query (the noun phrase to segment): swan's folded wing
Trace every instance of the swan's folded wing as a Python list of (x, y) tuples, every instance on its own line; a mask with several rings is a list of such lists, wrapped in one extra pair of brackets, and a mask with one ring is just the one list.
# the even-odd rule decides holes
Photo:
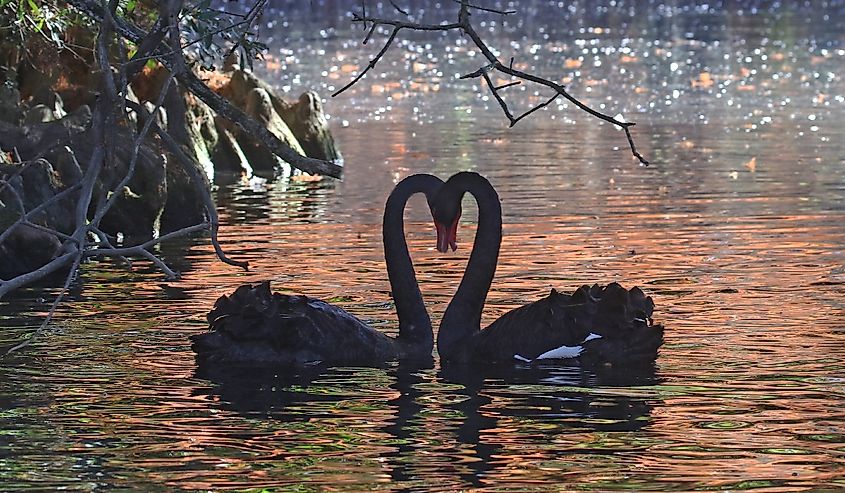
[(388, 337), (371, 328), (343, 309), (313, 298), (271, 292), (267, 282), (256, 285), (242, 285), (232, 295), (220, 297), (208, 317), (211, 331), (191, 337), (192, 347), (201, 361), (227, 362), (245, 365), (305, 365), (321, 362), (352, 365), (370, 363), (374, 360), (390, 360), (396, 350)]
[(571, 295), (561, 294), (553, 289), (547, 297), (509, 312), (473, 337), (475, 359), (495, 361), (534, 360), (544, 355), (549, 358), (571, 359), (577, 357), (580, 363), (590, 365), (621, 364), (637, 364), (654, 361), (663, 339), (663, 326), (651, 324), (654, 303), (639, 288), (627, 290), (618, 284), (612, 283), (606, 286), (582, 286)]
[(553, 290), (548, 297), (515, 309), (505, 314), (473, 337), (476, 359), (487, 359), (493, 361), (512, 361), (516, 355), (532, 360), (551, 350), (565, 346), (576, 347), (591, 333), (589, 325), (580, 323), (582, 308), (572, 303), (560, 303), (560, 294)]

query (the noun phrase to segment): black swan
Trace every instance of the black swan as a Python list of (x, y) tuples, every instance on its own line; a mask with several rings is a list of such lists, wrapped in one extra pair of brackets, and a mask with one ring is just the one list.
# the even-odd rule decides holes
[(484, 303), (495, 273), (502, 235), (501, 205), (497, 193), (488, 180), (474, 172), (462, 172), (452, 176), (442, 187), (431, 205), (437, 231), (437, 249), (442, 252), (457, 248), (456, 233), (461, 211), (461, 201), (466, 191), (473, 195), (478, 205), (478, 226), (474, 243), (464, 276), (442, 319), (437, 339), (438, 351), (443, 362), (529, 362), (548, 359), (565, 360), (585, 366), (615, 367), (653, 364), (663, 340), (663, 326), (652, 324), (653, 301), (638, 288), (625, 289), (618, 284), (583, 286), (570, 295), (562, 294), (554, 290), (545, 298), (510, 311), (481, 331), (480, 322)]
[(245, 284), (237, 288), (232, 295), (219, 297), (208, 317), (211, 331), (190, 337), (199, 365), (223, 363), (244, 366), (311, 366), (319, 364), (341, 366), (376, 366), (395, 359), (432, 359), (433, 335), (430, 319), (423, 302), (404, 235), (404, 209), (409, 198), (417, 192), (423, 192), (430, 203), (443, 181), (431, 175), (418, 174), (407, 177), (397, 184), (387, 200), (383, 218), (383, 243), (389, 279), (399, 321), (399, 336), (394, 339), (367, 325), (341, 308), (311, 297), (271, 293), (269, 281), (254, 285)]

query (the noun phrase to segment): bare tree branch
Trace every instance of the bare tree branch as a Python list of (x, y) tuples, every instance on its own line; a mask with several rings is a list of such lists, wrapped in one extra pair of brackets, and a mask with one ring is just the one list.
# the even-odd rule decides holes
[(15, 166), (14, 169), (10, 169), (11, 173), (6, 176), (3, 181), (2, 186), (0, 186), (0, 193), (2, 193), (7, 187), (11, 187), (11, 181), (20, 175), (33, 164), (37, 162), (47, 162), (41, 157), (24, 162), (22, 162), (20, 166)]
[[(96, 247), (100, 247), (104, 246), (110, 249), (114, 249), (114, 247), (106, 234), (95, 227), (91, 226), (91, 231), (98, 239), (100, 243), (95, 243)], [(132, 262), (127, 257), (120, 255), (115, 255), (115, 257), (122, 261), (130, 270), (132, 267)]]
[(60, 269), (78, 257), (78, 251), (75, 249), (59, 256), (49, 262), (40, 268), (5, 281), (0, 282), (0, 299), (13, 290), (29, 284), (50, 274)]
[(394, 0), (390, 0), (390, 3), (394, 8), (398, 12), (404, 15), (408, 16), (409, 14), (407, 11), (401, 8), (396, 4)]
[(27, 346), (38, 337), (42, 334), (52, 319), (59, 304), (64, 297), (73, 279), (81, 261), (81, 257), (77, 256), (72, 266), (67, 275), (63, 286), (53, 302), (47, 316), (39, 327), (22, 341), (10, 348), (1, 355), (0, 360), (14, 352)]
[[(508, 15), (516, 12), (492, 9), (471, 4), (466, 0), (454, 0), (459, 4), (458, 21), (454, 23), (446, 23), (437, 25), (416, 23), (399, 20), (386, 19), (367, 16), (365, 10), (361, 14), (353, 13), (352, 21), (366, 25), (371, 24), (370, 32), (364, 40), (365, 44), (378, 26), (392, 27), (391, 32), (382, 48), (361, 73), (332, 96), (339, 95), (355, 84), (378, 63), (393, 43), (401, 29), (420, 31), (447, 31), (458, 30), (467, 35), (489, 63), (485, 66), (459, 78), (463, 79), (482, 77), (487, 83), (488, 87), (509, 121), (511, 127), (527, 116), (551, 104), (558, 96), (562, 96), (583, 111), (594, 117), (617, 126), (625, 131), (632, 155), (645, 165), (650, 164), (636, 149), (629, 129), (636, 123), (622, 121), (592, 108), (570, 94), (563, 85), (531, 73), (513, 69), (513, 58), (507, 65), (503, 64), (482, 39), (470, 21), (471, 9)], [(500, 91), (517, 84), (513, 82), (498, 87), (491, 81), (488, 71), (496, 71), (524, 81), (532, 82), (549, 88), (555, 91), (554, 96), (534, 106), (515, 118), (501, 95)]]
[(218, 239), (219, 221), (215, 206), (205, 182), (199, 174), (199, 166), (178, 144), (168, 133), (163, 131), (158, 125), (155, 125), (155, 129), (170, 152), (183, 164), (183, 168), (187, 171), (203, 200), (210, 225), (210, 235), (212, 244), (219, 259), (225, 263), (248, 270), (248, 262), (244, 261), (238, 261), (228, 258), (221, 246)]
[(203, 222), (177, 230), (134, 246), (117, 248), (113, 247), (99, 248), (86, 251), (85, 255), (89, 257), (96, 256), (126, 256), (135, 254), (141, 249), (146, 250), (165, 241), (184, 236), (207, 229), (211, 225), (207, 222)]
[[(87, 168), (80, 181), (44, 201), (28, 213), (16, 189), (9, 188), (20, 212), (20, 217), (0, 234), (0, 243), (7, 239), (19, 226), (27, 226), (65, 240), (62, 253), (41, 267), (8, 280), (0, 281), (0, 299), (9, 292), (72, 264), (65, 283), (44, 323), (25, 343), (41, 333), (48, 323), (83, 259), (93, 256), (113, 256), (128, 262), (125, 255), (137, 255), (149, 259), (171, 279), (179, 276), (148, 249), (154, 245), (171, 238), (208, 228), (214, 224), (206, 222), (159, 237), (137, 246), (117, 249), (113, 247), (104, 233), (98, 229), (99, 222), (112, 207), (133, 175), (140, 147), (155, 120), (150, 117), (134, 140), (133, 150), (126, 174), (109, 196), (104, 197), (97, 206), (93, 217), (89, 222), (88, 215), (96, 184), (105, 166), (114, 164), (113, 154), (108, 147), (114, 143), (114, 136), (109, 134), (116, 124), (108, 123), (124, 113), (118, 109), (124, 107), (117, 101), (125, 102), (125, 85), (128, 63), (123, 63), (117, 79), (122, 84), (119, 92), (109, 61), (109, 42), (114, 24), (108, 8), (105, 15), (96, 42), (95, 56), (102, 73), (104, 90), (94, 104), (90, 135), (94, 145)], [(73, 216), (75, 225), (73, 233), (69, 235), (32, 222), (30, 218), (44, 211), (50, 205), (77, 192), (78, 196)], [(216, 222), (216, 216), (207, 186), (202, 188), (206, 197), (205, 207), (211, 206), (212, 216)], [(34, 160), (15, 167), (13, 178), (31, 164)], [(161, 95), (166, 93), (172, 75), (165, 84)], [(89, 241), (89, 233), (95, 234), (99, 241)], [(156, 110), (162, 105), (163, 95), (157, 100)], [(0, 186), (6, 187), (9, 181), (0, 179)], [(69, 154), (79, 168), (74, 153)], [(228, 261), (238, 266), (244, 263)], [(12, 351), (24, 346), (19, 344)], [(117, 3), (112, 0), (111, 8)], [(219, 244), (214, 247), (219, 250)]]
[[(484, 7), (479, 6), (470, 4), (466, 1), (466, 6), (469, 8), (487, 12), (505, 15), (515, 14), (517, 12), (514, 10), (510, 10), (506, 11)], [(462, 5), (465, 3), (460, 0), (453, 0), (454, 2)]]
[[(305, 172), (339, 178), (342, 173), (343, 167), (337, 163), (308, 157), (299, 154), (277, 137), (265, 127), (225, 99), (212, 91), (190, 69), (180, 72), (173, 67), (179, 61), (173, 59), (181, 56), (181, 52), (166, 46), (150, 50), (171, 72), (175, 72), (177, 79), (189, 90), (219, 115), (237, 125), (250, 135), (259, 140), (271, 151), (293, 167)], [(115, 17), (115, 33), (136, 44), (141, 42), (150, 34), (119, 17)], [(102, 21), (104, 17), (103, 9), (93, 0), (70, 0), (70, 4), (93, 20)]]
[[(19, 225), (26, 226), (48, 234), (54, 235), (65, 240), (74, 241), (76, 240), (72, 237), (54, 229), (34, 223), (28, 220), (25, 206), (19, 192), (14, 187), (10, 187), (9, 190), (14, 199), (20, 214), (19, 219), (11, 225), (9, 229), (16, 227)], [(5, 230), (2, 237), (5, 238), (7, 233)], [(9, 183), (1, 180), (5, 186)]]
[(210, 227), (210, 223), (205, 222), (180, 229), (138, 245), (128, 247), (116, 248), (107, 243), (107, 247), (88, 250), (83, 253), (85, 257), (94, 257), (107, 256), (120, 258), (131, 264), (126, 257), (131, 256), (141, 256), (149, 260), (167, 275), (168, 279), (175, 280), (181, 277), (179, 273), (174, 271), (161, 259), (148, 250), (152, 247), (170, 239), (186, 236), (193, 233), (206, 230)]
[(167, 27), (160, 17), (154, 23), (148, 33), (138, 42), (136, 42), (137, 50), (124, 68), (128, 79), (134, 78), (135, 74), (142, 69), (147, 60), (153, 57), (148, 55), (157, 48), (167, 34)]
[[(333, 97), (340, 94), (353, 85), (365, 75), (370, 70), (375, 67), (375, 66), (391, 45), (396, 36), (401, 28), (395, 27), (388, 38), (385, 44), (375, 57), (369, 62), (366, 68), (362, 71), (351, 81), (336, 92), (332, 94)], [(365, 44), (374, 30), (376, 26), (374, 25), (364, 42)]]
[[(138, 134), (133, 144), (129, 163), (127, 171), (124, 177), (121, 181), (111, 192), (105, 204), (99, 207), (94, 217), (91, 222), (94, 227), (97, 227), (105, 214), (123, 194), (124, 190), (133, 176), (142, 144), (147, 136), (154, 119), (150, 117), (144, 124), (141, 130)], [(157, 113), (163, 103), (168, 90), (173, 79), (173, 75), (170, 74), (163, 85), (159, 96), (156, 102), (153, 114)]]
[[(233, 30), (245, 25), (250, 27), (256, 19), (254, 12), (257, 12), (254, 7), (246, 16), (242, 16), (243, 20), (224, 26), (204, 34), (198, 38), (183, 44), (181, 44), (180, 49), (183, 50), (189, 47), (202, 42), (215, 35), (228, 31)], [(238, 44), (235, 44), (228, 53), (230, 53), (237, 49)], [(267, 0), (262, 0), (257, 4), (265, 4)], [(176, 52), (176, 51), (172, 51), (166, 54), (169, 56)]]
[[(114, 75), (110, 58), (110, 46), (116, 33), (119, 45), (128, 29), (126, 23), (114, 16), (117, 0), (104, 1), (102, 5), (87, 0), (85, 5), (99, 15), (100, 29), (96, 38), (94, 55), (101, 72), (103, 90), (94, 102), (88, 138), (94, 143), (84, 171), (79, 181), (27, 211), (19, 192), (11, 186), (10, 196), (20, 216), (0, 234), (0, 243), (6, 240), (20, 227), (28, 227), (54, 236), (65, 242), (59, 255), (37, 269), (0, 282), (0, 299), (11, 291), (71, 265), (68, 283), (84, 259), (95, 256), (112, 256), (131, 264), (125, 257), (131, 255), (148, 259), (171, 279), (179, 275), (150, 251), (152, 247), (168, 239), (207, 229), (211, 231), (212, 243), (221, 261), (247, 269), (247, 263), (229, 259), (222, 250), (217, 237), (219, 222), (208, 184), (203, 178), (199, 167), (172, 137), (155, 124), (155, 119), (139, 104), (129, 108), (146, 119), (134, 137), (126, 173), (108, 194), (96, 192), (104, 170), (114, 168), (116, 162), (113, 149), (118, 119), (126, 118), (123, 108), (133, 103), (127, 100), (127, 80), (133, 70), (141, 66), (127, 59), (123, 50), (119, 52), (119, 71)], [(116, 248), (99, 228), (99, 224), (108, 211), (112, 209), (134, 175), (140, 149), (151, 128), (155, 128), (170, 151), (182, 164), (203, 201), (208, 220), (131, 247)], [(179, 37), (177, 22), (182, 0), (169, 0), (161, 5), (161, 15), (152, 32), (140, 37), (134, 35), (128, 39), (140, 43), (147, 53), (160, 52), (161, 43), (169, 36), (169, 43), (178, 45)], [(72, 214), (73, 230), (71, 235), (32, 221), (55, 203), (74, 195), (75, 203)], [(161, 107), (173, 79), (177, 78), (191, 82), (192, 76), (179, 50), (167, 61), (172, 70), (156, 102), (156, 111)], [(0, 190), (9, 187), (10, 183), (40, 158), (24, 162), (17, 156), (18, 164), (0, 169), (6, 176), (0, 180)], [(69, 154), (76, 168), (80, 168), (72, 149)], [(338, 174), (339, 166), (328, 162)], [(96, 202), (93, 214), (90, 218), (91, 205)], [(48, 323), (54, 311), (52, 309), (44, 326)], [(57, 304), (63, 295), (63, 290), (56, 299)], [(211, 91), (200, 82), (203, 89)]]

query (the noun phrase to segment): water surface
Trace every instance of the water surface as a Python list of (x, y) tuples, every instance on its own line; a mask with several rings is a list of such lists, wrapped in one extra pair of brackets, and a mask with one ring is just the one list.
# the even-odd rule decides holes
[[(230, 256), (251, 262), (249, 274), (217, 262), (202, 240), (165, 245), (161, 252), (185, 277), (172, 283), (139, 260), (131, 271), (110, 263), (89, 263), (47, 334), (0, 365), (0, 481), (3, 490), (94, 489), (189, 490), (335, 489), (690, 490), (804, 491), (845, 488), (845, 157), (841, 128), (845, 127), (843, 2), (827, 1), (786, 8), (765, 3), (611, 2), (590, 11), (597, 2), (512, 2), (520, 16), (475, 15), (483, 34), (502, 56), (567, 84), (573, 94), (603, 111), (637, 122), (633, 137), (652, 164), (645, 168), (630, 157), (623, 134), (564, 104), (556, 104), (510, 129), (479, 81), (455, 80), (481, 64), (464, 39), (408, 34), (358, 86), (325, 104), (346, 161), (345, 179), (312, 181), (294, 177), (221, 185), (216, 193), (222, 222), (221, 239)], [(644, 287), (657, 303), (655, 319), (666, 326), (666, 340), (653, 373), (619, 376), (556, 368), (444, 372), (437, 360), (432, 368), (343, 368), (303, 375), (198, 374), (186, 337), (205, 330), (204, 317), (216, 298), (244, 282), (269, 279), (281, 290), (330, 299), (391, 335), (397, 331), (379, 241), (384, 198), (399, 178), (420, 171), (445, 177), (458, 170), (477, 170), (493, 181), (503, 201), (505, 238), (484, 321), (556, 289), (615, 280)], [(345, 2), (278, 2), (263, 28), (273, 47), (260, 73), (293, 97), (310, 87), (326, 95), (349, 80), (381, 45), (383, 34), (362, 48), (360, 31), (349, 28)], [(475, 210), (467, 200), (458, 253), (438, 255), (423, 200), (415, 198), (409, 206), (408, 236), (426, 301), (436, 323), (454, 291), (469, 253)], [(37, 327), (54, 292), (31, 288), (2, 303), (3, 346)], [(524, 86), (506, 93), (515, 109), (547, 99), (544, 90)], [(443, 15), (428, 9), (421, 20), (434, 23)], [(428, 7), (426, 2), (408, 2), (412, 13)], [(394, 17), (390, 9), (371, 6), (372, 12)]]

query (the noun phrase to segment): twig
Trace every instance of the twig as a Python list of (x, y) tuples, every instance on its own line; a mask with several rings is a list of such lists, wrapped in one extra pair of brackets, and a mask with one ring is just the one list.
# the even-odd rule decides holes
[[(82, 187), (76, 209), (75, 216), (76, 221), (75, 226), (77, 231), (82, 230), (87, 223), (87, 215), (97, 177), (100, 173), (103, 165), (105, 152), (103, 128), (105, 122), (102, 95), (94, 106), (92, 119), (91, 134), (94, 145), (87, 169), (81, 181)], [(111, 76), (108, 68), (107, 59), (103, 62), (102, 57), (107, 56), (103, 33), (104, 27), (98, 39), (104, 39), (98, 42), (98, 55), (101, 65), (105, 67), (108, 77), (104, 77), (110, 80)]]
[(385, 44), (375, 57), (371, 59), (366, 68), (360, 73), (349, 83), (332, 94), (333, 98), (345, 91), (363, 77), (367, 72), (373, 68), (387, 51), (398, 33), (402, 29), (408, 29), (424, 31), (446, 31), (460, 28), (460, 24), (456, 23), (436, 25), (432, 24), (422, 24), (400, 21), (389, 21), (367, 17), (364, 11), (362, 17), (353, 12), (353, 22), (373, 23), (372, 27), (364, 40), (363, 44), (367, 43), (378, 25), (389, 25), (394, 27)]
[(148, 249), (165, 241), (179, 237), (187, 236), (192, 233), (208, 229), (210, 225), (207, 221), (198, 224), (179, 229), (157, 238), (152, 239), (137, 245), (117, 248), (112, 246), (106, 241), (107, 247), (91, 249), (84, 252), (84, 258), (106, 256), (121, 258), (129, 262), (125, 257), (132, 256), (142, 256), (149, 260), (167, 275), (169, 279), (174, 280), (180, 277), (178, 273), (169, 268), (164, 261), (152, 253)]
[(21, 223), (22, 226), (26, 226), (31, 228), (45, 233), (50, 234), (67, 241), (76, 242), (76, 239), (66, 234), (48, 227), (44, 226), (25, 220)]
[[(333, 97), (339, 95), (353, 85), (365, 75), (370, 70), (375, 67), (375, 66), (391, 45), (396, 36), (401, 28), (399, 27), (395, 27), (388, 38), (385, 44), (375, 57), (369, 62), (366, 68), (362, 71), (350, 82), (332, 94)], [(376, 26), (374, 25), (364, 42), (366, 43)]]
[[(95, 227), (91, 226), (90, 228), (92, 233), (96, 235), (99, 241), (98, 247), (106, 246), (106, 248), (112, 249), (116, 248), (111, 244), (111, 242), (108, 237), (108, 235)], [(127, 268), (132, 269), (132, 264), (131, 260), (126, 257), (122, 255), (113, 255), (117, 258), (126, 264)]]
[[(505, 15), (515, 14), (517, 12), (514, 10), (510, 10), (506, 11), (489, 8), (479, 6), (470, 4), (467, 1), (466, 6), (469, 8), (487, 12)], [(465, 3), (460, 0), (452, 0), (456, 3), (461, 4)]]
[[(10, 187), (9, 190), (15, 201), (20, 213), (20, 218), (10, 227), (14, 227), (21, 225), (29, 227), (58, 237), (67, 240), (75, 241), (75, 239), (63, 233), (48, 227), (37, 224), (30, 221), (26, 218), (27, 215), (24, 203), (18, 191), (14, 187)], [(5, 239), (5, 230), (3, 238)]]
[(498, 86), (495, 87), (496, 90), (502, 90), (516, 85), (520, 85), (523, 81), (514, 81), (509, 83), (508, 83)]
[(168, 280), (176, 280), (180, 278), (180, 274), (174, 271), (161, 259), (149, 251), (144, 249), (140, 249), (137, 254), (146, 258), (150, 261), (166, 274)]
[(242, 23), (247, 25), (240, 34), (239, 39), (227, 52), (224, 59), (232, 55), (240, 45), (241, 41), (245, 40), (245, 36), (263, 10), (268, 0), (260, 0), (253, 5)]
[(149, 54), (157, 48), (167, 33), (167, 27), (160, 16), (158, 17), (147, 34), (137, 43), (137, 50), (128, 62), (127, 66), (123, 68), (127, 75), (127, 79), (132, 79), (137, 72), (141, 70), (148, 59), (155, 58)]
[(528, 110), (519, 116), (512, 119), (510, 126), (513, 127), (516, 123), (538, 110), (547, 106), (553, 102), (561, 94), (555, 93), (547, 101), (538, 104), (534, 107)]
[(396, 4), (394, 0), (390, 0), (390, 3), (394, 8), (396, 10), (400, 13), (407, 16), (410, 14), (405, 10), (401, 8)]
[(188, 235), (195, 232), (206, 230), (211, 225), (207, 222), (203, 222), (177, 230), (137, 245), (126, 247), (119, 247), (99, 248), (86, 251), (85, 255), (89, 257), (104, 256), (111, 256), (130, 255), (137, 254), (139, 250), (145, 250), (150, 248), (165, 241), (176, 238)]
[(219, 259), (225, 263), (248, 270), (248, 261), (238, 261), (231, 259), (226, 255), (221, 246), (218, 239), (219, 221), (215, 206), (209, 192), (207, 185), (202, 179), (198, 171), (198, 164), (186, 153), (181, 148), (178, 144), (168, 133), (163, 131), (157, 124), (155, 128), (170, 152), (175, 155), (191, 178), (196, 188), (203, 200), (210, 225), (210, 238), (216, 254)]
[[(179, 49), (183, 50), (214, 36), (214, 35), (231, 30), (233, 30), (243, 25), (251, 25), (254, 19), (249, 19), (246, 15), (244, 20), (239, 21), (204, 34), (200, 37), (194, 40), (181, 45)], [(230, 52), (237, 48), (238, 44), (236, 43)], [(172, 55), (176, 51), (171, 51), (168, 55)], [(266, 0), (262, 1), (266, 4)]]
[(2, 186), (0, 186), (0, 193), (2, 193), (7, 187), (11, 187), (11, 181), (22, 174), (28, 167), (36, 162), (42, 161), (46, 162), (47, 161), (40, 157), (29, 161), (23, 162), (18, 161), (17, 165), (15, 170), (3, 178)]

